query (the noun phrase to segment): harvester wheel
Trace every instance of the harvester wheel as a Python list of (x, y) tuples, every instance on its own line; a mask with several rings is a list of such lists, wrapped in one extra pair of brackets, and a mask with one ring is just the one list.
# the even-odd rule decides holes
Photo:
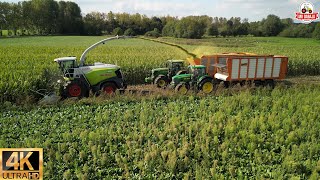
[(87, 89), (79, 82), (71, 82), (67, 84), (64, 88), (64, 92), (62, 93), (62, 97), (65, 98), (77, 97), (79, 98), (84, 97), (88, 97), (89, 93)]
[(207, 94), (211, 93), (214, 89), (214, 85), (212, 81), (212, 79), (204, 79), (204, 80), (200, 82), (199, 86), (199, 90), (206, 94)]
[(101, 87), (101, 92), (102, 92), (107, 95), (110, 95), (114, 94), (117, 88), (114, 83), (106, 82), (108, 83), (103, 84)]
[(302, 13), (306, 13), (306, 9), (304, 7), (302, 10)]
[(168, 85), (169, 81), (167, 77), (165, 76), (159, 76), (155, 79), (154, 84), (156, 84), (158, 88), (164, 88)]
[(187, 93), (190, 88), (188, 84), (184, 83), (180, 83), (175, 87), (175, 91), (180, 93), (181, 94), (187, 94)]
[(310, 8), (309, 13), (312, 13), (312, 10)]

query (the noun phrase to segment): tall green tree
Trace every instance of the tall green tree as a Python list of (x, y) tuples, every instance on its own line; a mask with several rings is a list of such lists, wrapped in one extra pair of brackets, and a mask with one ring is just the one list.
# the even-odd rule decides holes
[(282, 31), (284, 26), (283, 25), (279, 17), (275, 15), (268, 15), (266, 19), (264, 21), (263, 19), (262, 30), (263, 34), (267, 36), (276, 36)]
[(176, 24), (175, 29), (175, 33), (176, 37), (183, 38), (188, 38), (195, 39), (200, 38), (204, 35), (206, 28), (205, 24), (203, 24), (200, 20), (200, 22), (194, 17), (190, 16), (188, 17), (183, 18)]
[(165, 36), (169, 36), (174, 37), (176, 36), (176, 32), (175, 28), (178, 21), (176, 20), (172, 20), (168, 22), (167, 22), (162, 31), (162, 35)]
[(68, 2), (63, 1), (59, 1), (59, 18), (58, 16), (59, 22), (58, 20), (59, 33), (64, 34), (79, 34), (82, 32), (83, 28), (83, 22), (80, 8), (76, 3), (68, 1)]
[(218, 36), (219, 34), (218, 28), (217, 24), (211, 24), (207, 29), (206, 34), (210, 36)]
[(260, 21), (256, 22), (250, 22), (249, 25), (248, 29), (248, 33), (255, 36), (262, 36), (264, 35), (262, 31), (262, 22), (258, 22)]
[(320, 23), (318, 22), (313, 32), (313, 37), (319, 40), (320, 40)]
[(10, 11), (10, 4), (6, 2), (0, 2), (0, 32), (2, 37), (2, 30), (8, 28), (9, 24), (9, 23), (7, 19), (7, 17)]
[(103, 13), (96, 12), (92, 12), (88, 14), (84, 17), (84, 25), (85, 33), (88, 35), (101, 35), (103, 30), (105, 29), (105, 17)]
[(33, 24), (35, 25), (40, 34), (55, 33), (58, 31), (58, 24), (59, 6), (57, 2), (53, 0), (33, 0), (31, 1), (32, 11), (30, 12)]
[(29, 13), (32, 11), (32, 6), (31, 1), (22, 1), (21, 4), (22, 11), (22, 15), (23, 19), (22, 18), (21, 27), (23, 32), (23, 36), (24, 35), (31, 33), (29, 32), (36, 28), (35, 27), (32, 22), (33, 22), (32, 18), (32, 14)]

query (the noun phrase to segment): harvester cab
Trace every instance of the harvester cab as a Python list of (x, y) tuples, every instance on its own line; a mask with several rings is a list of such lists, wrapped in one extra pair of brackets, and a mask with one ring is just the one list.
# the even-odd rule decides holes
[(172, 80), (170, 84), (172, 88), (174, 88), (176, 92), (178, 92), (182, 94), (187, 94), (188, 90), (192, 88), (196, 91), (200, 91), (207, 94), (211, 93), (214, 89), (214, 87), (213, 78), (206, 73), (206, 67), (202, 65), (189, 65), (186, 74), (182, 74), (172, 77)]
[(58, 63), (60, 71), (62, 72), (65, 77), (70, 77), (70, 75), (74, 73), (74, 68), (78, 67), (77, 66), (76, 61), (76, 57), (65, 57), (61, 58), (58, 58), (54, 60), (57, 64)]
[(145, 82), (148, 83), (152, 83), (158, 87), (159, 88), (165, 88), (169, 84), (172, 79), (173, 76), (180, 74), (185, 74), (186, 72), (184, 65), (185, 60), (168, 60), (166, 64), (166, 68), (160, 68), (152, 69), (150, 77), (145, 78)]

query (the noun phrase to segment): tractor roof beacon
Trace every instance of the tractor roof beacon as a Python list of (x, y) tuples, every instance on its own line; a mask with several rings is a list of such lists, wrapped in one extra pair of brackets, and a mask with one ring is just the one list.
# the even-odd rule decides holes
[(64, 82), (60, 88), (60, 91), (62, 98), (75, 97), (85, 97), (89, 96), (90, 89), (94, 94), (99, 94), (103, 92), (107, 94), (112, 94), (118, 89), (125, 89), (126, 87), (122, 73), (119, 66), (112, 64), (106, 64), (99, 62), (97, 62), (92, 65), (86, 65), (85, 62), (86, 56), (89, 51), (100, 45), (112, 40), (130, 38), (129, 36), (117, 36), (102, 40), (92, 45), (84, 51), (80, 58), (79, 65), (76, 61), (76, 57), (62, 57), (53, 60), (58, 63), (59, 67), (63, 74)]

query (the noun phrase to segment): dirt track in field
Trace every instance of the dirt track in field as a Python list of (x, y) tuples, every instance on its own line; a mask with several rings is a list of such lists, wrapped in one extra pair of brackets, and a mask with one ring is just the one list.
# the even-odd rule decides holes
[(301, 76), (297, 77), (290, 77), (286, 79), (282, 82), (285, 82), (283, 83), (290, 82), (294, 84), (320, 84), (320, 76)]
[[(320, 76), (300, 76), (298, 77), (290, 77), (284, 80), (278, 81), (275, 82), (278, 84), (283, 84), (289, 86), (297, 85), (302, 84), (319, 84), (320, 86)], [(135, 91), (139, 92), (144, 91), (148, 91), (152, 93), (163, 93), (164, 91), (168, 91), (165, 93), (170, 93), (170, 90), (166, 90), (157, 88), (153, 85), (149, 84), (145, 85), (134, 85), (128, 86), (127, 90), (130, 91)]]

